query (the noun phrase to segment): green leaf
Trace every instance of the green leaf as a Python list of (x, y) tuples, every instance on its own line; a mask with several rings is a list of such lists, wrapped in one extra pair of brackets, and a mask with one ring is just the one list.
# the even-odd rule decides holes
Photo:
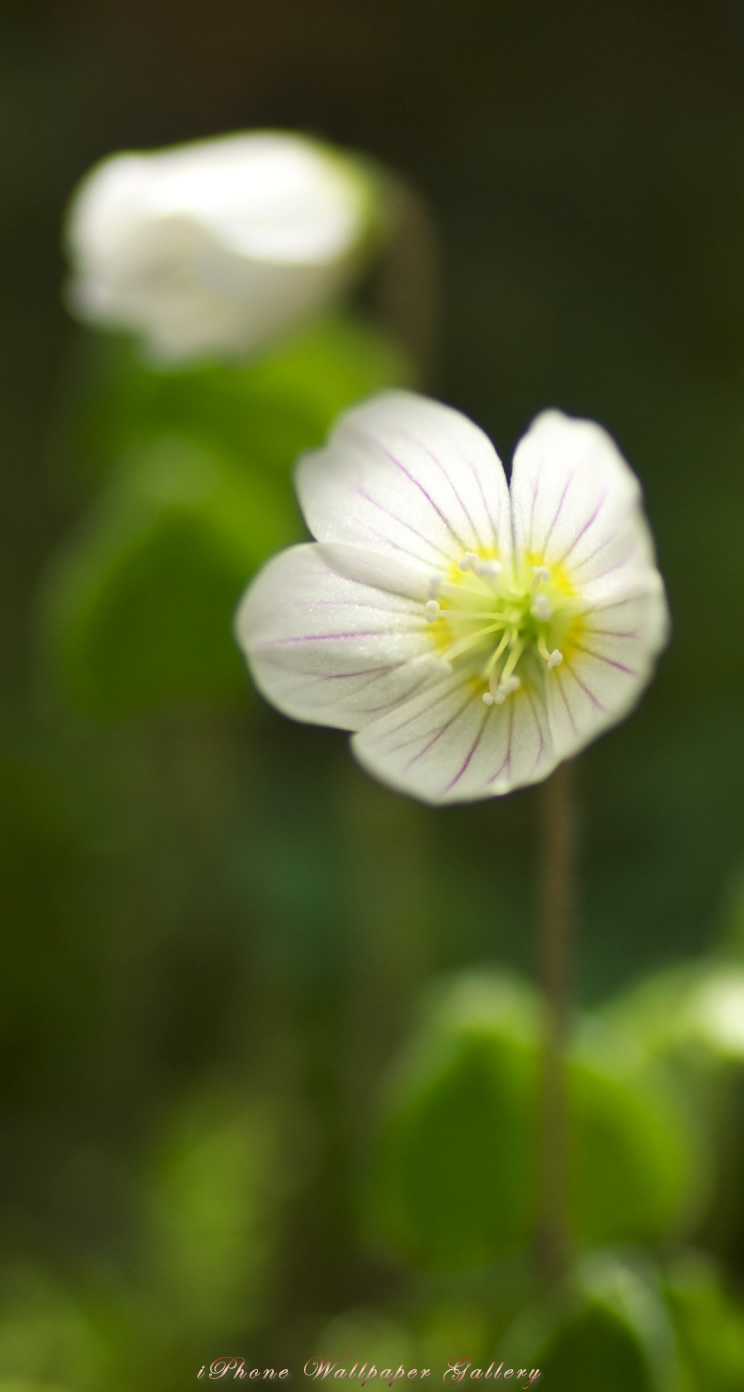
[(534, 1215), (536, 1127), (533, 1100), (536, 1089), (535, 1019), (532, 999), (519, 984), (505, 977), (465, 977), (439, 996), (393, 1087), (372, 1181), (370, 1223), (394, 1248), (415, 1261), (447, 1266), (477, 1263), (524, 1240)]
[(646, 1048), (660, 1056), (675, 1055), (709, 1065), (744, 1064), (744, 968), (734, 962), (713, 959), (701, 960), (672, 968), (648, 977), (604, 1008), (602, 1014), (617, 1029), (625, 1031), (628, 1036), (641, 1040)]
[(250, 488), (233, 460), (186, 439), (167, 436), (153, 439), (137, 451), (135, 461), (112, 480), (81, 535), (70, 542), (47, 581), (45, 633), (69, 696), (85, 711), (98, 716), (118, 716), (173, 703), (244, 703), (249, 686), (232, 633), (232, 616), (243, 589), (261, 560), (300, 534), (300, 523), (288, 493), (270, 479), (253, 478)]
[(675, 1333), (658, 1281), (652, 1271), (609, 1254), (596, 1253), (580, 1263), (568, 1292), (549, 1305), (544, 1297), (537, 1304), (526, 1309), (503, 1338), (505, 1364), (541, 1370), (540, 1384), (557, 1392), (627, 1392), (679, 1392), (679, 1354)]
[[(412, 1261), (451, 1268), (495, 1259), (532, 1240), (537, 1213), (540, 1049), (541, 1027), (537, 1002), (529, 988), (501, 974), (464, 977), (439, 993), (399, 1071), (388, 1100), (366, 1204), (367, 1222), (373, 1235)], [(624, 1040), (595, 1027), (579, 1036), (566, 1061), (569, 1126), (568, 1216), (575, 1239), (589, 1243), (656, 1237), (679, 1228), (695, 1209), (703, 1163), (694, 1128), (667, 1075), (624, 1046)]]
[(299, 452), (322, 443), (336, 416), (351, 404), (388, 387), (410, 383), (412, 370), (397, 347), (385, 334), (364, 320), (347, 315), (322, 320), (267, 356), (244, 365), (215, 364), (171, 369), (151, 365), (127, 340), (87, 338), (81, 346), (81, 356), (69, 381), (55, 450), (73, 471), (95, 478), (109, 469), (122, 451), (160, 431), (189, 435), (206, 445), (229, 450), (247, 471), (273, 469), (287, 476)]
[(68, 695), (86, 712), (100, 716), (120, 716), (180, 703), (244, 703), (249, 687), (230, 627), (237, 599), (259, 564), (275, 551), (304, 535), (289, 477), (298, 453), (322, 442), (338, 413), (353, 401), (406, 378), (406, 367), (397, 349), (379, 332), (352, 317), (322, 321), (269, 357), (245, 366), (213, 365), (166, 371), (148, 364), (130, 344), (99, 341), (93, 376), (83, 371), (68, 412), (66, 446), (57, 445), (93, 475), (107, 469), (95, 508), (57, 560), (47, 583), (48, 630)]
[(665, 1275), (665, 1292), (689, 1372), (691, 1392), (706, 1392), (713, 1387), (716, 1392), (739, 1392), (744, 1385), (744, 1306), (727, 1289), (723, 1276), (709, 1256), (690, 1251), (678, 1258)]
[(568, 1195), (571, 1229), (578, 1240), (594, 1244), (630, 1240), (651, 1240), (682, 1227), (698, 1213), (706, 1187), (706, 1158), (693, 1117), (667, 1075), (637, 1048), (628, 1048), (622, 1038), (597, 1026), (582, 1032), (572, 1052), (567, 1075), (569, 1122), (568, 1161)]

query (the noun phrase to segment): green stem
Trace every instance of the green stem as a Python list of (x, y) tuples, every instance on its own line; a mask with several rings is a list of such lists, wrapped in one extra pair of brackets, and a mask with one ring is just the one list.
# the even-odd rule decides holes
[(542, 870), (539, 921), (539, 973), (543, 996), (543, 1032), (540, 1109), (540, 1206), (538, 1232), (538, 1261), (542, 1277), (549, 1282), (560, 1280), (567, 1270), (569, 1255), (569, 1238), (566, 1211), (567, 1144), (568, 1138), (564, 1052), (569, 1020), (569, 964), (574, 901), (574, 881), (576, 850), (576, 822), (571, 763), (561, 764), (541, 789), (541, 844)]

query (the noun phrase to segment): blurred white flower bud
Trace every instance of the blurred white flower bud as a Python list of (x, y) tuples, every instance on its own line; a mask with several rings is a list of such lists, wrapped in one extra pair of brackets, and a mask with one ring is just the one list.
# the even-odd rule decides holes
[(67, 298), (74, 313), (93, 323), (136, 331), (152, 355), (166, 361), (252, 353), (304, 322), (345, 287), (363, 261), (377, 215), (375, 181), (352, 159), (301, 136), (276, 131), (232, 135), (152, 153), (116, 155), (100, 163), (86, 176), (73, 197), (67, 218), (66, 239), (74, 271)]

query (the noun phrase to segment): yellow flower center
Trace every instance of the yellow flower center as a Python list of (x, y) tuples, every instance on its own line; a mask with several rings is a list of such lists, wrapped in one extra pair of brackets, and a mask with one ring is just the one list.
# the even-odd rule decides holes
[(569, 578), (562, 566), (547, 566), (541, 556), (531, 553), (514, 562), (503, 563), (494, 555), (468, 552), (444, 575), (435, 578), (424, 611), (439, 660), (453, 669), (465, 666), (487, 705), (502, 704), (512, 693), (543, 680), (543, 674), (559, 666), (571, 644), (577, 639), (581, 625), (581, 604)]

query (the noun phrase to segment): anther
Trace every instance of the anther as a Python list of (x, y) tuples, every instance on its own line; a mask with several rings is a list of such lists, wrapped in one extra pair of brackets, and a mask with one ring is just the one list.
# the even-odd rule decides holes
[(427, 601), (424, 607), (425, 620), (429, 623), (435, 622), (440, 613), (440, 606), (437, 600), (432, 598)]
[(458, 563), (459, 570), (464, 573), (470, 570), (476, 571), (480, 560), (476, 553), (468, 550)]
[(540, 621), (545, 621), (549, 620), (552, 614), (552, 607), (549, 597), (544, 593), (537, 593), (531, 607), (531, 613), (533, 617)]
[(502, 567), (501, 563), (495, 560), (483, 560), (479, 559), (472, 567), (476, 574), (480, 577), (486, 579), (497, 579), (501, 573)]
[(538, 565), (533, 567), (533, 573), (532, 592), (534, 593), (542, 581), (547, 581), (550, 577), (550, 571), (548, 567), (544, 565)]
[(483, 703), (487, 706), (492, 706), (495, 702), (494, 697), (489, 690), (483, 693), (482, 698)]
[(497, 689), (493, 698), (496, 704), (502, 705), (509, 695), (521, 687), (521, 679), (514, 674), (500, 684)]
[(555, 648), (549, 655), (547, 663), (548, 669), (551, 669), (561, 664), (563, 660), (563, 655), (561, 651)]

